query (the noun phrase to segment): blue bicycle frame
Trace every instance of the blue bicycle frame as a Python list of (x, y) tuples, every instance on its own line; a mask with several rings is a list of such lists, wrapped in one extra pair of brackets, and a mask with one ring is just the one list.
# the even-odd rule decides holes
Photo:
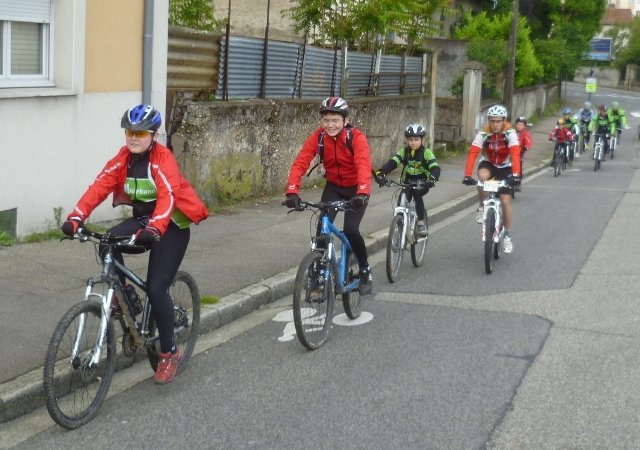
[(342, 243), (339, 261), (336, 250), (334, 246), (333, 239), (329, 239), (329, 243), (327, 250), (326, 257), (333, 262), (334, 266), (339, 268), (336, 285), (339, 290), (338, 294), (349, 292), (358, 289), (359, 283), (359, 278), (354, 279), (350, 284), (345, 285), (345, 277), (347, 270), (348, 252), (352, 252), (352, 248), (345, 234), (335, 226), (326, 214), (323, 214), (321, 218), (321, 227), (320, 231), (322, 236), (330, 236), (332, 234), (338, 237)]

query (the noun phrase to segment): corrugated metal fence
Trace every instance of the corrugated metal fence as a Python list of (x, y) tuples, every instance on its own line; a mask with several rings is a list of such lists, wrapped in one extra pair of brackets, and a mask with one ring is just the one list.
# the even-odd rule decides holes
[(265, 40), (257, 38), (231, 36), (229, 42), (229, 56), (227, 61), (225, 36), (222, 36), (219, 77), (216, 98), (223, 99), (271, 98), (314, 98), (332, 95), (342, 95), (348, 97), (379, 95), (393, 95), (424, 92), (428, 82), (429, 55), (414, 57), (362, 53), (339, 50), (331, 50), (302, 44), (268, 40), (266, 56), (266, 74), (263, 87), (263, 65)]

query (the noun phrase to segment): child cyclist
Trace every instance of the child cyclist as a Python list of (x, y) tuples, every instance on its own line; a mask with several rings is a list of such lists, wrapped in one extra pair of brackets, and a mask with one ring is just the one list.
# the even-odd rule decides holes
[(555, 141), (553, 156), (551, 166), (553, 166), (557, 163), (556, 158), (556, 153), (559, 146), (563, 145), (567, 146), (566, 151), (568, 152), (568, 146), (572, 143), (573, 139), (573, 135), (569, 129), (566, 125), (564, 119), (559, 119), (556, 126), (549, 135), (549, 141)]
[[(359, 227), (365, 213), (370, 193), (371, 174), (372, 166), (369, 147), (365, 134), (349, 124), (349, 106), (342, 97), (328, 97), (320, 105), (320, 128), (316, 129), (306, 140), (291, 167), (285, 190), (286, 197), (285, 204), (288, 208), (299, 208), (301, 200), (298, 194), (301, 184), (302, 177), (309, 167), (313, 159), (318, 157), (324, 167), (326, 183), (321, 196), (321, 203), (339, 200), (350, 200), (351, 208), (345, 211), (343, 230), (349, 241), (359, 264), (360, 275), (359, 293), (366, 296), (372, 292), (372, 275), (364, 239), (359, 231)], [(334, 211), (329, 218), (333, 221), (338, 213)]]
[(425, 208), (423, 197), (439, 178), (441, 171), (432, 150), (424, 147), (424, 139), (426, 135), (426, 129), (420, 124), (413, 124), (406, 127), (404, 134), (406, 139), (406, 146), (401, 149), (379, 169), (375, 172), (376, 180), (381, 187), (386, 183), (386, 175), (394, 170), (401, 164), (403, 165), (401, 176), (402, 182), (408, 182), (420, 180), (426, 181), (425, 187), (418, 190), (410, 190), (409, 195), (413, 195), (418, 220), (417, 231), (418, 236), (424, 237), (428, 234)]
[[(604, 105), (600, 105), (598, 113), (589, 125), (589, 129), (594, 135), (594, 144), (601, 137), (604, 143), (604, 148), (602, 156), (604, 160), (604, 155), (608, 152), (609, 146), (609, 140), (610, 138), (616, 130), (615, 123), (611, 121), (611, 120)], [(595, 160), (595, 153), (593, 157)]]
[[(533, 140), (531, 135), (526, 128), (528, 124), (526, 119), (524, 116), (520, 116), (516, 119), (515, 126), (520, 146), (521, 181), (523, 177), (523, 167), (524, 157), (528, 150), (532, 148), (533, 144)], [(516, 185), (515, 190), (520, 192), (521, 188), (521, 185)]]

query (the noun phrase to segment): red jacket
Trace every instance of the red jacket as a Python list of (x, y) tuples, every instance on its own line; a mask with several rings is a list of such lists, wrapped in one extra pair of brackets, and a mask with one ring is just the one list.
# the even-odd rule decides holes
[(470, 177), (473, 171), (475, 162), (478, 156), (481, 155), (480, 161), (488, 161), (493, 165), (500, 168), (511, 167), (512, 173), (519, 176), (521, 168), (520, 153), (520, 148), (517, 133), (512, 129), (508, 123), (505, 123), (501, 132), (496, 133), (492, 133), (488, 127), (478, 133), (475, 137), (468, 151), (464, 174), (466, 177)]
[[(158, 229), (161, 234), (165, 232), (170, 222), (173, 211), (176, 207), (193, 222), (197, 224), (208, 217), (208, 211), (191, 186), (183, 177), (172, 153), (169, 149), (159, 143), (155, 143), (150, 154), (149, 172), (156, 186), (157, 192), (156, 206), (148, 225)], [(119, 151), (115, 157), (108, 162), (92, 184), (80, 199), (74, 210), (67, 218), (78, 217), (85, 221), (94, 209), (104, 201), (109, 194), (113, 194), (113, 206), (124, 204), (132, 205), (131, 198), (123, 191), (127, 175), (127, 167), (131, 154), (125, 145)]]
[(560, 128), (556, 126), (549, 135), (549, 138), (551, 141), (554, 137), (558, 143), (573, 142), (573, 135), (569, 129), (570, 128)]
[(531, 149), (533, 145), (533, 142), (532, 137), (528, 130), (524, 129), (522, 131), (518, 132), (518, 136), (521, 152), (523, 154), (527, 151)]
[[(371, 189), (371, 177), (372, 165), (369, 146), (364, 133), (356, 128), (351, 128), (353, 152), (346, 147), (346, 131), (344, 127), (339, 134), (334, 138), (325, 133), (324, 139), (323, 164), (327, 181), (342, 187), (350, 187), (357, 186), (356, 194), (363, 194), (370, 195)], [(298, 193), (302, 178), (318, 152), (318, 142), (319, 136), (323, 129), (319, 128), (308, 137), (299, 153), (293, 162), (287, 182), (285, 193)]]

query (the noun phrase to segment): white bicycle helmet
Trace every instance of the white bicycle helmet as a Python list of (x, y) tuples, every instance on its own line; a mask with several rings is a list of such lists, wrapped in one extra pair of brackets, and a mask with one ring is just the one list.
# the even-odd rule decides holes
[(495, 117), (506, 118), (508, 114), (507, 115), (507, 110), (504, 106), (500, 105), (494, 105), (489, 108), (487, 112), (487, 116), (488, 118)]

